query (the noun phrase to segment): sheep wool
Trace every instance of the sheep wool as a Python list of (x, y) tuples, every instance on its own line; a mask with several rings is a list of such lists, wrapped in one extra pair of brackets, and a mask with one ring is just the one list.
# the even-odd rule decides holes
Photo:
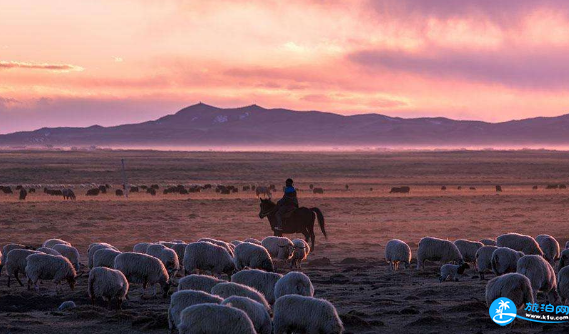
[(275, 299), (285, 295), (293, 294), (312, 297), (314, 294), (314, 288), (309, 277), (305, 273), (292, 271), (288, 273), (278, 280), (275, 286)]
[(75, 270), (79, 272), (80, 266), (80, 258), (79, 251), (74, 247), (70, 245), (64, 244), (57, 244), (52, 247), (52, 248), (63, 256), (67, 258), (73, 265)]
[(113, 300), (117, 301), (117, 307), (120, 309), (123, 302), (127, 295), (129, 288), (128, 282), (125, 276), (121, 271), (104, 267), (95, 267), (89, 271), (88, 286), (88, 293), (93, 305), (96, 298), (102, 298), (108, 301), (110, 307)]
[(543, 257), (553, 266), (556, 260), (558, 260), (560, 255), (560, 246), (557, 240), (553, 237), (549, 235), (541, 234), (543, 235), (538, 235), (535, 239), (543, 252)]
[(284, 334), (294, 330), (305, 333), (316, 333), (339, 334), (343, 333), (343, 325), (334, 306), (327, 300), (297, 295), (287, 295), (277, 299), (274, 306), (273, 326), (275, 334)]
[(93, 259), (93, 267), (99, 267), (114, 268), (114, 263), (115, 259), (121, 252), (111, 248), (102, 248), (94, 252)]
[(245, 312), (254, 325), (255, 329), (258, 334), (271, 334), (272, 330), (272, 324), (270, 316), (268, 312), (263, 305), (258, 302), (246, 297), (236, 296), (232, 296), (226, 299), (220, 304), (233, 307), (241, 310)]
[(76, 272), (71, 263), (68, 259), (58, 254), (58, 256), (40, 253), (38, 253), (29, 255), (26, 259), (27, 262), (25, 270), (27, 276), (30, 282), (34, 284), (36, 291), (39, 291), (38, 280), (52, 280), (56, 285), (56, 291), (61, 289), (60, 282), (66, 279), (72, 291), (74, 289), (76, 280)]
[(547, 296), (549, 303), (554, 304), (559, 302), (559, 296), (557, 292), (557, 280), (552, 266), (540, 255), (526, 255), (518, 260), (516, 272), (525, 276), (530, 280), (532, 288), (534, 300), (537, 300), (537, 292), (540, 291), (544, 292)]
[[(131, 252), (125, 252), (116, 256), (114, 265), (114, 269), (120, 270), (125, 276), (130, 283), (142, 283), (145, 290), (147, 284), (153, 285), (158, 284), (163, 288), (163, 296), (166, 297), (170, 286), (168, 273), (162, 262), (158, 259), (150, 255)], [(154, 295), (156, 292), (154, 289)]]
[(499, 247), (493, 246), (483, 246), (477, 250), (475, 257), (476, 269), (480, 277), (480, 281), (484, 279), (484, 274), (489, 271), (492, 271), (492, 253)]
[(172, 294), (168, 311), (168, 321), (170, 333), (176, 328), (179, 328), (181, 319), (180, 318), (181, 312), (186, 308), (194, 305), (208, 303), (219, 304), (224, 300), (217, 296), (202, 291), (186, 290), (178, 291)]
[(212, 288), (217, 284), (223, 281), (212, 276), (204, 275), (192, 274), (181, 278), (178, 282), (178, 291), (187, 290), (196, 290), (205, 292), (210, 293)]
[(492, 254), (491, 262), (492, 270), (496, 275), (501, 275), (506, 273), (515, 272), (517, 267), (517, 263), (519, 259), (525, 255), (523, 252), (517, 251), (507, 247), (498, 247)]
[(543, 252), (537, 242), (533, 237), (516, 233), (510, 233), (499, 236), (497, 239), (497, 247), (508, 247), (515, 250), (520, 251), (527, 255), (538, 255), (543, 256)]
[(523, 309), (526, 305), (526, 303), (534, 303), (534, 295), (532, 289), (530, 280), (524, 275), (517, 273), (510, 273), (493, 278), (487, 283), (485, 292), (486, 302), (488, 307), (497, 299), (501, 297), (505, 297), (513, 301), (518, 310)]
[(183, 264), (186, 274), (192, 273), (195, 271), (208, 271), (215, 275), (220, 275), (224, 273), (230, 278), (236, 268), (231, 254), (223, 247), (207, 242), (197, 242), (186, 245)]
[(411, 260), (411, 250), (407, 243), (401, 240), (397, 239), (392, 239), (386, 244), (385, 253), (385, 259), (389, 264), (392, 271), (398, 270), (400, 263), (404, 263), (405, 267), (409, 268)]
[(462, 256), (458, 248), (450, 241), (432, 237), (425, 237), (420, 240), (417, 255), (417, 269), (421, 269), (424, 268), (424, 262), (428, 260), (431, 261), (440, 261), (442, 264), (452, 262), (460, 263), (463, 261)]
[(268, 310), (270, 310), (270, 306), (265, 298), (260, 292), (255, 289), (248, 286), (232, 282), (222, 282), (213, 287), (211, 291), (212, 294), (217, 295), (225, 299), (232, 296), (238, 296), (247, 297), (252, 299), (260, 303)]
[(236, 334), (256, 334), (253, 323), (249, 318), (246, 313), (239, 309), (223, 305), (207, 303), (195, 305), (185, 308), (181, 313), (180, 317), (179, 334), (193, 334), (197, 333), (204, 334), (223, 334), (227, 333)]
[(239, 270), (243, 269), (246, 267), (253, 269), (259, 269), (264, 270), (270, 272), (274, 272), (274, 266), (270, 255), (265, 247), (258, 245), (246, 242), (245, 242), (235, 247), (235, 261), (236, 269)]
[(232, 276), (231, 281), (237, 283), (241, 284), (246, 285), (255, 289), (263, 294), (269, 304), (274, 304), (275, 300), (275, 286), (278, 280), (284, 276), (277, 273), (271, 273), (256, 269), (249, 269), (247, 270), (243, 270), (238, 272)]
[(7, 254), (5, 266), (6, 268), (6, 272), (8, 276), (8, 280), (7, 284), (9, 288), (10, 286), (11, 277), (14, 276), (17, 282), (22, 286), (23, 285), (19, 278), (19, 273), (25, 273), (25, 270), (27, 263), (26, 257), (32, 254), (41, 253), (37, 251), (26, 249), (19, 249), (17, 248), (12, 250)]
[(460, 239), (454, 242), (463, 257), (463, 261), (473, 263), (475, 262), (475, 256), (478, 249), (484, 246), (482, 242)]

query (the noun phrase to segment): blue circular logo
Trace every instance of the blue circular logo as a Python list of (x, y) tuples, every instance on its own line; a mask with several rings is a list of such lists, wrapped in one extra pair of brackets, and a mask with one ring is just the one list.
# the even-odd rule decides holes
[(504, 297), (500, 297), (493, 302), (490, 307), (489, 312), (491, 319), (496, 323), (502, 326), (504, 326), (512, 322), (516, 318), (517, 314), (517, 310), (516, 306), (513, 301), (509, 299)]

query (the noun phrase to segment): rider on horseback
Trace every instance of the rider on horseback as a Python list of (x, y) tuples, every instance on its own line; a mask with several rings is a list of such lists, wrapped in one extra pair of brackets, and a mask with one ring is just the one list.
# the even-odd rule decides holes
[(296, 190), (293, 186), (293, 180), (289, 178), (285, 183), (284, 194), (282, 198), (277, 202), (278, 208), (276, 213), (277, 225), (274, 230), (283, 231), (283, 220), (285, 215), (289, 212), (295, 209), (299, 208)]

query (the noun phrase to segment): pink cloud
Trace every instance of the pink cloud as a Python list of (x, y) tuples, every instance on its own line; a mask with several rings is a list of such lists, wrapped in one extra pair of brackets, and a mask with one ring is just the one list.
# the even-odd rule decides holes
[(21, 62), (13, 61), (0, 61), (0, 69), (24, 69), (45, 70), (66, 72), (69, 71), (81, 71), (84, 69), (79, 66), (67, 64), (60, 64), (38, 63)]

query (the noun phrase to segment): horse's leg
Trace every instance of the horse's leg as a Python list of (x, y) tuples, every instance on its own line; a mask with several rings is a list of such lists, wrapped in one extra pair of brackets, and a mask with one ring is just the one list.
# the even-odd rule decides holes
[(313, 229), (310, 232), (311, 240), (312, 248), (311, 246), (311, 251), (314, 251), (315, 247), (315, 235)]

